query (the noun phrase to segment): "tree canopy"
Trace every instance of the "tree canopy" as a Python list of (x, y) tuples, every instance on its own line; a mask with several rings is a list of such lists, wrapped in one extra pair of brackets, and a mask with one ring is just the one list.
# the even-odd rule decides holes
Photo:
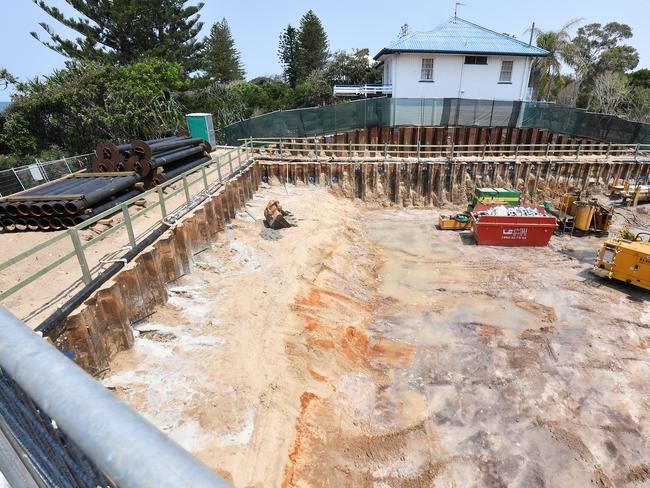
[(56, 7), (49, 5), (46, 0), (32, 0), (42, 9), (58, 22), (79, 34), (74, 40), (67, 39), (58, 34), (46, 23), (39, 23), (50, 39), (42, 41), (35, 31), (31, 35), (51, 49), (73, 60), (94, 61), (110, 64), (118, 64), (123, 65), (154, 57), (178, 60), (187, 71), (192, 71), (195, 66), (195, 57), (200, 47), (197, 37), (202, 26), (198, 15), (204, 4), (186, 5), (189, 0), (66, 0), (67, 3), (79, 13), (78, 17), (68, 17)]
[(293, 88), (297, 83), (299, 78), (298, 55), (299, 48), (298, 39), (298, 31), (289, 24), (285, 30), (281, 33), (278, 54), (283, 70), (283, 77), (286, 83)]
[(324, 68), (329, 56), (327, 35), (320, 20), (312, 10), (309, 10), (301, 19), (297, 37), (298, 41), (297, 61), (298, 75), (298, 80), (304, 80), (314, 71)]
[(242, 64), (239, 51), (236, 49), (227, 20), (223, 17), (222, 21), (215, 23), (212, 27), (209, 34), (204, 42), (204, 47), (200, 54), (200, 67), (210, 81), (224, 83), (230, 82), (243, 79), (245, 75), (245, 71)]

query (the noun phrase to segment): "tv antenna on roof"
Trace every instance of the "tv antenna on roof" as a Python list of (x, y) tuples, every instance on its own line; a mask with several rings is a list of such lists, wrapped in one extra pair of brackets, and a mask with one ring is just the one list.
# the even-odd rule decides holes
[(457, 11), (459, 6), (466, 6), (468, 5), (460, 2), (455, 2), (454, 17), (455, 20), (457, 17)]

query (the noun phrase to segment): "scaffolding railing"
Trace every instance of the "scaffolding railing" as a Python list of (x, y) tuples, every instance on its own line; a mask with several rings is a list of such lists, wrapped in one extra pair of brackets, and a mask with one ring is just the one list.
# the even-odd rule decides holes
[(464, 157), (481, 158), (549, 158), (578, 159), (582, 157), (621, 158), (637, 160), (650, 160), (650, 144), (612, 144), (596, 143), (588, 144), (566, 143), (526, 144), (452, 144), (436, 145), (412, 144), (351, 143), (334, 142), (333, 138), (314, 138), (292, 139), (270, 138), (251, 138), (238, 141), (262, 156), (310, 156), (318, 158), (416, 158), (416, 160), (441, 158), (451, 160)]

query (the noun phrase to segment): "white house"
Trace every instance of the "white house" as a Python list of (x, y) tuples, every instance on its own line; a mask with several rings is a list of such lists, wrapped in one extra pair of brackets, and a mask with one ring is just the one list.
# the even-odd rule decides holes
[(495, 32), (457, 17), (453, 17), (446, 22), (430, 31), (412, 33), (383, 48), (374, 58), (383, 66), (383, 82), (381, 86), (366, 86), (362, 87), (340, 86), (335, 87), (335, 96), (384, 94), (399, 98), (460, 98), (510, 100), (525, 100), (530, 98), (528, 86), (533, 61), (535, 57), (544, 57), (550, 55), (547, 51), (516, 39), (508, 35)]

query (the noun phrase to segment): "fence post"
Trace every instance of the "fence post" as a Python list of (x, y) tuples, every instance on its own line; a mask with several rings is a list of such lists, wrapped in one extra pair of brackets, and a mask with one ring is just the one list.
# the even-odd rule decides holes
[(160, 186), (157, 187), (157, 191), (159, 198), (159, 202), (161, 209), (162, 218), (165, 219), (167, 216), (166, 206), (163, 192), (163, 188)]
[(12, 167), (11, 169), (16, 179), (19, 183), (22, 189), (24, 190), (26, 189), (24, 185), (18, 176), (14, 168)]
[(486, 155), (487, 148), (487, 144), (484, 144), (483, 147), (482, 155), (482, 159), (485, 159)]
[(388, 153), (388, 144), (386, 143), (384, 143), (384, 161), (387, 161)]
[(50, 180), (44, 168), (44, 166), (42, 162), (35, 158), (35, 162), (39, 170), (45, 181), (50, 181)]
[(208, 183), (206, 171), (205, 165), (204, 167), (203, 165), (201, 169), (203, 182), (204, 184), (204, 189), (208, 190)]
[(189, 191), (189, 187), (187, 179), (187, 175), (184, 175), (182, 179), (183, 179), (183, 183), (184, 191), (187, 203), (189, 203), (191, 200), (190, 192)]
[(609, 158), (611, 153), (611, 143), (612, 142), (608, 143), (607, 148), (606, 157)]
[(75, 228), (70, 228), (69, 232), (82, 273), (82, 279), (84, 284), (88, 285), (92, 280), (92, 276), (90, 272), (83, 248), (80, 241), (77, 229)]
[[(248, 161), (250, 158), (250, 152), (251, 148), (249, 146), (249, 142), (247, 141), (245, 146), (246, 150), (246, 160)], [(250, 137), (250, 145), (252, 148), (252, 137)]]
[(281, 137), (279, 145), (280, 157), (284, 156), (283, 155), (283, 141)]
[(515, 147), (515, 156), (514, 154), (515, 159), (517, 159), (519, 154), (519, 145), (518, 143)]
[(349, 159), (352, 159), (352, 143), (350, 140), (348, 143), (348, 151)]
[(417, 160), (419, 163), (420, 159), (421, 150), (420, 146), (420, 142), (418, 139), (417, 146)]
[(72, 173), (72, 171), (70, 167), (67, 162), (67, 158), (64, 157), (63, 160), (65, 164), (68, 171), (68, 173)]
[(548, 159), (550, 147), (550, 144), (548, 143), (546, 143), (545, 152), (545, 158)]
[(576, 160), (579, 159), (581, 153), (581, 149), (582, 145), (580, 144), (578, 144), (576, 151)]
[(133, 250), (136, 246), (137, 242), (136, 241), (131, 219), (129, 212), (128, 205), (123, 203), (121, 207), (128, 236), (130, 245)]
[(217, 171), (219, 180), (220, 183), (222, 181), (221, 164), (221, 162), (219, 156), (216, 156)]
[(450, 150), (449, 159), (453, 159), (454, 157), (455, 148), (455, 144), (453, 141), (450, 147)]

